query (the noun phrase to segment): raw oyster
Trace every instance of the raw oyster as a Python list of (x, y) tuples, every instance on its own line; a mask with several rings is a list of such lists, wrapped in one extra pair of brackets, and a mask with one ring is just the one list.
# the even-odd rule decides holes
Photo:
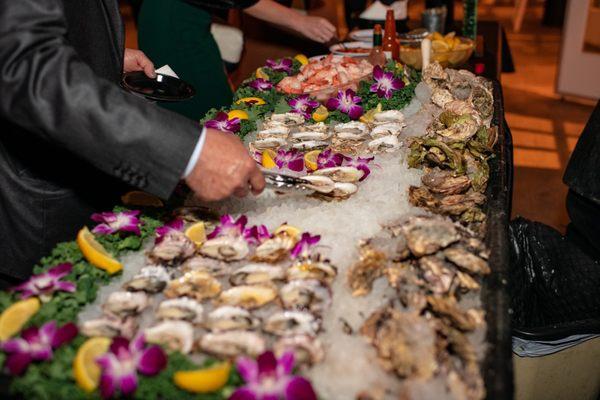
[(318, 149), (322, 149), (328, 146), (329, 143), (325, 141), (321, 140), (308, 140), (292, 144), (292, 148), (297, 150), (304, 151), (309, 151)]
[(407, 222), (403, 224), (401, 228), (407, 240), (408, 247), (415, 256), (419, 257), (437, 252), (439, 249), (444, 248), (460, 239), (460, 237), (453, 223), (442, 218), (419, 216), (409, 218)]
[(243, 285), (268, 284), (283, 280), (285, 279), (285, 271), (280, 267), (267, 264), (249, 264), (236, 270), (231, 276), (229, 280), (233, 286)]
[(144, 337), (147, 342), (161, 345), (165, 347), (170, 351), (177, 351), (187, 355), (192, 349), (194, 341), (193, 325), (188, 322), (177, 320), (167, 320), (144, 330)]
[(203, 307), (199, 302), (191, 298), (185, 297), (180, 297), (166, 300), (161, 302), (156, 312), (158, 318), (170, 320), (184, 320), (196, 324), (202, 323), (203, 317)]
[(144, 291), (148, 293), (157, 293), (163, 290), (170, 279), (170, 276), (165, 267), (159, 266), (145, 266), (133, 278), (124, 285), (124, 289), (131, 291)]
[(336, 132), (335, 136), (337, 140), (344, 141), (360, 141), (367, 137), (368, 136), (368, 132), (363, 132), (356, 130), (347, 130), (349, 131), (344, 131)]
[(325, 176), (330, 178), (335, 182), (353, 183), (357, 182), (361, 179), (364, 174), (364, 172), (354, 167), (332, 167), (330, 168), (319, 169), (313, 172), (313, 176)]
[(288, 280), (305, 279), (315, 279), (326, 284), (330, 284), (337, 274), (337, 269), (327, 260), (319, 260), (306, 259), (298, 261), (287, 270), (287, 274)]
[(200, 339), (199, 346), (204, 352), (221, 357), (236, 357), (240, 355), (246, 355), (254, 358), (263, 353), (266, 348), (265, 340), (258, 334), (254, 332), (241, 330), (235, 330), (223, 332), (206, 334)]
[(201, 256), (196, 256), (189, 259), (182, 265), (181, 270), (184, 272), (194, 271), (205, 272), (210, 274), (216, 277), (224, 276), (229, 274), (231, 270), (231, 265), (223, 261)]
[(269, 120), (273, 122), (283, 123), (285, 126), (295, 126), (303, 124), (305, 121), (304, 117), (301, 114), (288, 112), (289, 113), (276, 114), (272, 114)]
[(434, 256), (426, 256), (419, 259), (419, 265), (423, 273), (423, 277), (427, 283), (427, 287), (435, 294), (445, 294), (449, 292), (454, 278), (454, 272), (450, 269), (448, 264), (444, 260)]
[(369, 151), (377, 153), (382, 152), (392, 152), (396, 150), (400, 147), (400, 142), (397, 136), (391, 135), (383, 136), (372, 140), (368, 142), (367, 146)]
[(267, 286), (251, 285), (245, 285), (243, 286), (239, 286), (233, 287), (221, 293), (219, 300), (220, 304), (224, 304), (242, 307), (248, 309), (252, 309), (261, 307), (277, 298), (277, 292), (272, 288)]
[(304, 181), (305, 180), (311, 183), (304, 185), (308, 188), (317, 192), (326, 194), (332, 192), (335, 186), (335, 182), (331, 178), (324, 176), (319, 176), (312, 174), (314, 175), (309, 175), (301, 177)]
[(320, 323), (313, 314), (307, 312), (297, 311), (283, 311), (272, 315), (265, 321), (263, 329), (267, 332), (279, 336), (290, 336), (304, 334), (314, 336), (320, 328)]
[(149, 254), (150, 260), (157, 264), (173, 265), (192, 256), (196, 249), (195, 244), (182, 232), (175, 230), (171, 230), (152, 249)]
[(200, 253), (206, 256), (225, 261), (235, 261), (240, 260), (247, 256), (249, 252), (248, 244), (242, 236), (235, 236), (223, 235), (206, 241), (200, 249)]
[(375, 114), (373, 118), (375, 124), (386, 124), (391, 122), (400, 123), (404, 122), (404, 115), (401, 111), (395, 110), (390, 110), (386, 111), (383, 111)]
[(220, 218), (219, 214), (210, 209), (206, 207), (200, 206), (183, 206), (175, 209), (172, 214), (174, 218), (182, 219), (182, 220), (193, 223), (202, 221), (205, 225), (206, 229), (209, 230), (213, 228), (214, 224), (218, 223)]
[(256, 249), (252, 259), (256, 261), (274, 263), (286, 258), (297, 242), (296, 238), (290, 236), (284, 232), (274, 234), (272, 238), (268, 239), (259, 245)]
[(463, 331), (473, 331), (481, 322), (481, 316), (473, 312), (474, 310), (465, 311), (460, 308), (455, 298), (453, 297), (449, 297), (427, 296), (427, 301), (432, 312), (447, 320), (457, 328)]
[(294, 359), (297, 364), (302, 364), (313, 365), (321, 362), (324, 358), (325, 354), (322, 343), (319, 339), (306, 335), (297, 335), (293, 336), (283, 337), (276, 341), (273, 347), (276, 356), (279, 357), (287, 351), (292, 351), (294, 354)]
[(363, 135), (367, 134), (368, 129), (367, 125), (361, 122), (355, 121), (351, 121), (353, 122), (343, 123), (335, 125), (334, 130), (336, 133), (347, 132), (354, 133), (358, 135)]
[(307, 131), (320, 132), (324, 133), (328, 131), (329, 127), (323, 122), (317, 122), (319, 123), (304, 125), (299, 127), (300, 132), (301, 131)]
[(136, 318), (128, 317), (121, 319), (109, 316), (104, 316), (97, 319), (89, 320), (84, 322), (79, 325), (80, 331), (83, 335), (90, 337), (105, 337), (112, 338), (117, 336), (121, 336), (130, 339), (135, 335), (138, 326)]
[(323, 285), (318, 280), (310, 279), (298, 279), (288, 283), (281, 288), (279, 294), (283, 307), (287, 309), (294, 309), (302, 311), (309, 311), (315, 314), (320, 314), (331, 305), (331, 291), (329, 287)]
[(118, 291), (110, 294), (103, 306), (103, 309), (107, 314), (116, 316), (122, 318), (134, 315), (141, 313), (144, 309), (150, 305), (150, 298), (143, 292), (138, 292)]
[(169, 282), (166, 289), (164, 291), (165, 296), (168, 298), (183, 297), (185, 296), (193, 298), (199, 301), (217, 296), (221, 291), (221, 283), (208, 273), (200, 271), (189, 271), (179, 278)]
[(336, 198), (343, 199), (347, 198), (352, 195), (358, 191), (358, 187), (355, 183), (339, 182), (335, 182), (334, 189), (326, 195)]
[(456, 271), (456, 279), (460, 288), (466, 290), (464, 291), (473, 290), (479, 290), (480, 286), (478, 282), (472, 277), (468, 274), (460, 271)]
[(310, 141), (323, 141), (327, 140), (330, 136), (327, 132), (311, 131), (299, 131), (291, 134), (291, 140), (301, 142)]
[(261, 151), (269, 149), (276, 149), (283, 146), (287, 143), (286, 139), (278, 137), (268, 137), (263, 139), (259, 139), (251, 143), (250, 148), (253, 151)]
[(371, 130), (370, 134), (372, 138), (378, 138), (391, 135), (398, 136), (401, 132), (404, 127), (404, 124), (396, 123), (386, 123), (376, 126)]
[(363, 296), (369, 294), (372, 289), (373, 282), (384, 274), (387, 266), (387, 258), (385, 254), (372, 247), (367, 242), (360, 247), (360, 256), (359, 261), (350, 268), (348, 272), (348, 283), (352, 291), (352, 296)]
[(460, 246), (454, 246), (444, 250), (444, 256), (450, 261), (461, 269), (472, 274), (478, 274), (485, 275), (491, 272), (487, 262), (483, 259), (472, 253)]
[(251, 315), (251, 313), (244, 308), (231, 306), (221, 306), (209, 313), (206, 322), (206, 328), (214, 332), (234, 330), (250, 330), (258, 328), (260, 325), (260, 319)]
[(290, 132), (290, 128), (283, 126), (275, 126), (267, 129), (262, 130), (257, 133), (257, 139), (261, 140), (263, 139), (272, 138), (287, 139)]

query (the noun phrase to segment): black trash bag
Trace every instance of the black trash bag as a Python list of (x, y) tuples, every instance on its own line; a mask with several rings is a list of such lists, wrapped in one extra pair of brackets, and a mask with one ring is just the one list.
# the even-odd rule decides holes
[(510, 225), (510, 288), (513, 330), (516, 335), (540, 338), (553, 336), (556, 332), (562, 330), (565, 335), (591, 333), (596, 333), (600, 328), (600, 263), (589, 256), (569, 238), (563, 236), (557, 231), (546, 225), (517, 217)]

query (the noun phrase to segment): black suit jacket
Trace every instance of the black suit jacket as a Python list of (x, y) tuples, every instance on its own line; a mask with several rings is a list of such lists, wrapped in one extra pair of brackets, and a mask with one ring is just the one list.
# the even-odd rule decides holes
[(59, 241), (72, 240), (80, 227), (89, 221), (90, 212), (111, 208), (126, 186), (134, 186), (164, 198), (169, 196), (181, 177), (201, 132), (198, 123), (157, 107), (120, 89), (118, 85), (122, 71), (124, 31), (116, 0), (1, 0), (0, 5), (0, 116), (2, 127), (0, 141), (0, 273), (17, 278), (26, 278), (35, 263)]

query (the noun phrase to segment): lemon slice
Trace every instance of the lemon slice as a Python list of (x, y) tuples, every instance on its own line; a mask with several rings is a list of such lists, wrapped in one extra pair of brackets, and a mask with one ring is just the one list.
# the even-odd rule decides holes
[(123, 269), (123, 265), (109, 254), (101, 244), (97, 242), (92, 234), (87, 227), (83, 227), (78, 233), (76, 242), (87, 261), (97, 267), (106, 271), (111, 275)]
[(230, 119), (237, 118), (241, 120), (248, 120), (249, 118), (249, 116), (247, 112), (243, 110), (232, 110), (228, 112), (228, 119)]
[(301, 230), (298, 228), (294, 226), (286, 224), (283, 224), (275, 230), (274, 234), (276, 235), (281, 233), (285, 233), (289, 236), (293, 238), (299, 238), (301, 234)]
[(261, 98), (257, 97), (244, 97), (246, 98), (242, 98), (237, 101), (236, 100), (236, 104), (240, 104), (244, 103), (250, 105), (263, 105), (267, 103)]
[(40, 309), (40, 301), (36, 296), (28, 299), (16, 302), (7, 308), (0, 316), (0, 341), (6, 340), (18, 333), (29, 319)]
[(263, 71), (261, 67), (258, 67), (255, 73), (256, 78), (260, 78), (264, 80), (269, 80), (269, 76)]
[(207, 393), (214, 392), (222, 388), (228, 381), (231, 369), (230, 363), (226, 362), (221, 362), (210, 367), (191, 371), (177, 371), (173, 376), (174, 384), (180, 388), (193, 393)]
[(141, 191), (131, 191), (124, 194), (121, 198), (122, 202), (127, 205), (147, 207), (163, 207), (164, 205), (163, 201), (159, 198), (155, 196), (145, 192)]
[(316, 109), (312, 115), (313, 119), (317, 122), (322, 122), (326, 120), (329, 114), (329, 112), (325, 106), (321, 105)]
[(313, 171), (317, 169), (318, 168), (317, 159), (319, 155), (322, 152), (319, 150), (314, 150), (305, 154), (304, 159), (305, 164), (307, 168), (308, 169)]
[(111, 343), (111, 339), (104, 337), (95, 337), (90, 339), (89, 339), (79, 348), (73, 363), (73, 372), (77, 385), (86, 392), (92, 392), (97, 388), (100, 379), (101, 371), (96, 361), (98, 357), (107, 352)]
[(438, 32), (434, 32), (431, 36), (431, 40), (433, 41), (444, 40), (444, 36), (440, 33)]
[(272, 150), (268, 149), (262, 152), (262, 160), (261, 164), (264, 168), (271, 169), (275, 167), (276, 166), (275, 159), (277, 154)]
[(198, 246), (202, 245), (206, 240), (206, 234), (204, 222), (200, 221), (195, 223), (186, 229), (185, 235), (191, 240)]
[(303, 54), (299, 54), (295, 56), (294, 59), (301, 63), (303, 65), (307, 65), (309, 62), (308, 57)]
[(359, 118), (360, 122), (367, 123), (373, 122), (375, 114), (382, 112), (382, 104), (378, 102), (378, 105), (374, 108), (368, 111)]
[(443, 40), (437, 40), (432, 42), (432, 50), (439, 53), (442, 52), (446, 52), (451, 49), (450, 48), (447, 42)]

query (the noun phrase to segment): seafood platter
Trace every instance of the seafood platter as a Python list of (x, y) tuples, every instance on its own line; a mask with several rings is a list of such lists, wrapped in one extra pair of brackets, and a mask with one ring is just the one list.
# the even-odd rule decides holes
[(272, 188), (255, 197), (203, 205), (182, 189), (165, 205), (162, 200), (140, 192), (128, 193), (113, 211), (92, 215), (91, 230), (84, 226), (74, 242), (63, 243), (39, 263), (31, 280), (0, 294), (0, 354), (10, 394), (24, 398), (63, 398), (128, 397), (144, 399), (419, 399), (477, 399), (510, 397), (510, 347), (503, 321), (508, 317), (503, 298), (505, 222), (497, 210), (506, 209), (505, 170), (498, 87), (467, 71), (446, 69), (435, 62), (425, 67), (422, 74), (396, 63), (374, 68), (353, 60), (362, 77), (353, 88), (336, 89), (323, 101), (304, 92), (336, 84), (328, 74), (323, 82), (309, 82), (299, 74), (314, 77), (314, 64), (301, 55), (292, 59), (270, 60), (240, 86), (232, 106), (208, 112), (204, 125), (242, 137), (250, 153), (266, 172), (298, 178), (305, 190), (284, 192)]

